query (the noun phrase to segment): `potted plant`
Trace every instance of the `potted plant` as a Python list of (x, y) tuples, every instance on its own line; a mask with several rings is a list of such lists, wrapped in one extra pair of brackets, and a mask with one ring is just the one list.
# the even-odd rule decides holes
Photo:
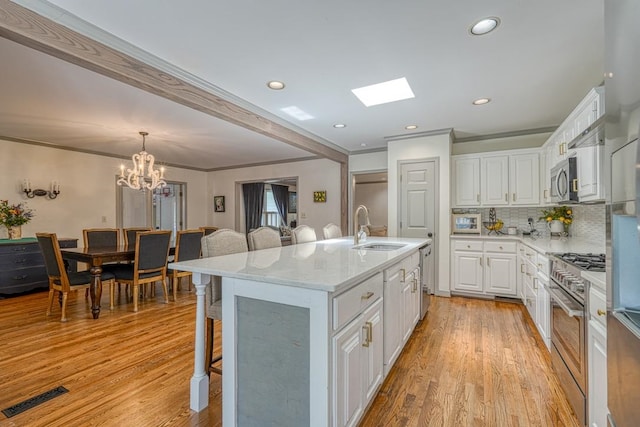
[(557, 206), (549, 210), (542, 210), (542, 216), (538, 219), (546, 221), (552, 234), (568, 233), (569, 227), (573, 220), (573, 210), (567, 206)]
[(33, 216), (33, 211), (29, 209), (22, 203), (10, 205), (7, 200), (0, 201), (0, 224), (6, 227), (8, 231), (9, 239), (20, 239), (22, 236), (21, 226), (29, 222)]

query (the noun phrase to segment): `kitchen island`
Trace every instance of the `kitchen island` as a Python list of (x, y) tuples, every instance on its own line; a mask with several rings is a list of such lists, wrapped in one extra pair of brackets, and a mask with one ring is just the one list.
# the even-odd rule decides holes
[(428, 243), (428, 239), (390, 238), (371, 238), (354, 248), (353, 238), (347, 237), (170, 264), (169, 268), (192, 272), (196, 290), (195, 355), (194, 372), (191, 382), (191, 410), (200, 411), (208, 405), (209, 381), (204, 364), (205, 322), (205, 290), (212, 276), (222, 276), (223, 348), (223, 422), (225, 426), (246, 425), (339, 426), (358, 421), (381, 383), (383, 375), (383, 315), (402, 317), (402, 309), (384, 314), (383, 309), (383, 287), (398, 277), (398, 286), (405, 283), (409, 299), (417, 292), (418, 249)]

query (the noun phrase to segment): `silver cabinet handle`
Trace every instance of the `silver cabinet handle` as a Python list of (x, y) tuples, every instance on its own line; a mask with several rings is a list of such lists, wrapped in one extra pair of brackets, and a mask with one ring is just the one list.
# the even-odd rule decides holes
[(534, 290), (537, 290), (538, 288), (537, 282), (538, 280), (536, 276), (535, 278), (534, 276), (533, 281)]
[(370, 343), (373, 341), (372, 332), (373, 325), (372, 322), (367, 321), (369, 322), (365, 322), (365, 325), (363, 325), (363, 329), (365, 333), (365, 339), (362, 345), (364, 347), (369, 347)]
[(543, 192), (543, 198), (547, 199), (545, 198), (549, 197), (547, 196), (548, 192), (548, 189), (544, 189)]
[(417, 279), (415, 279), (414, 278), (413, 283), (412, 293), (416, 293), (417, 289)]
[(483, 266), (482, 257), (479, 257), (479, 264), (481, 268)]
[(521, 267), (520, 270), (521, 273), (525, 273), (523, 269), (524, 269), (524, 264), (521, 264), (520, 267)]

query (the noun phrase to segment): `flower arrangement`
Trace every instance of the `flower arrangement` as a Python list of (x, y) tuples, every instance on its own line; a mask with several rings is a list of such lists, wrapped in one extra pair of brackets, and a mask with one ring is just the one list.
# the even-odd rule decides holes
[(8, 228), (11, 227), (21, 226), (29, 222), (33, 217), (33, 211), (29, 209), (22, 203), (10, 205), (7, 200), (2, 200), (0, 203), (0, 224)]
[(566, 206), (558, 206), (553, 208), (550, 210), (542, 210), (542, 215), (538, 220), (549, 222), (554, 220), (558, 220), (566, 226), (571, 225), (573, 218), (573, 212), (571, 208)]

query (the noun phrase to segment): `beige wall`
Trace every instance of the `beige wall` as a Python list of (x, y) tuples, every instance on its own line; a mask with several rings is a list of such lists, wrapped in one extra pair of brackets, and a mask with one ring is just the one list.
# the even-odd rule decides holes
[[(210, 172), (208, 178), (210, 190), (207, 197), (210, 215), (209, 224), (222, 228), (231, 228), (240, 231), (244, 231), (244, 217), (241, 213), (242, 199), (240, 184), (245, 182), (260, 181), (278, 178), (298, 177), (297, 195), (298, 211), (298, 225), (305, 224), (314, 228), (319, 239), (322, 239), (322, 229), (329, 221), (340, 225), (340, 164), (326, 159), (303, 161), (225, 170)], [(213, 202), (213, 196), (225, 196), (225, 213), (214, 213), (212, 208)], [(326, 191), (326, 203), (314, 203), (313, 198), (313, 191)]]
[(437, 260), (438, 271), (436, 278), (436, 294), (449, 296), (450, 290), (449, 229), (450, 191), (451, 137), (449, 133), (388, 142), (388, 174), (389, 236), (397, 236), (398, 214), (398, 161), (429, 159), (435, 158), (439, 159), (439, 187), (438, 228), (434, 237), (434, 249)]
[[(115, 158), (58, 149), (36, 145), (18, 143), (0, 140), (0, 200), (8, 200), (12, 203), (26, 202), (35, 213), (34, 219), (23, 227), (23, 236), (30, 237), (41, 231), (56, 232), (58, 236), (82, 239), (82, 229), (96, 227), (116, 227), (116, 178), (121, 162), (127, 164), (131, 162)], [(208, 210), (211, 205), (206, 203), (207, 185), (207, 173), (178, 168), (168, 167), (166, 173), (167, 178), (171, 181), (183, 182), (187, 184), (187, 210), (186, 227), (195, 228), (206, 224)], [(61, 193), (54, 201), (44, 197), (27, 198), (21, 191), (24, 178), (30, 178), (33, 188), (41, 188), (48, 189), (51, 181), (56, 180), (60, 183)], [(6, 230), (0, 226), (0, 238), (6, 238)], [(104, 215), (106, 222), (101, 221)]]

